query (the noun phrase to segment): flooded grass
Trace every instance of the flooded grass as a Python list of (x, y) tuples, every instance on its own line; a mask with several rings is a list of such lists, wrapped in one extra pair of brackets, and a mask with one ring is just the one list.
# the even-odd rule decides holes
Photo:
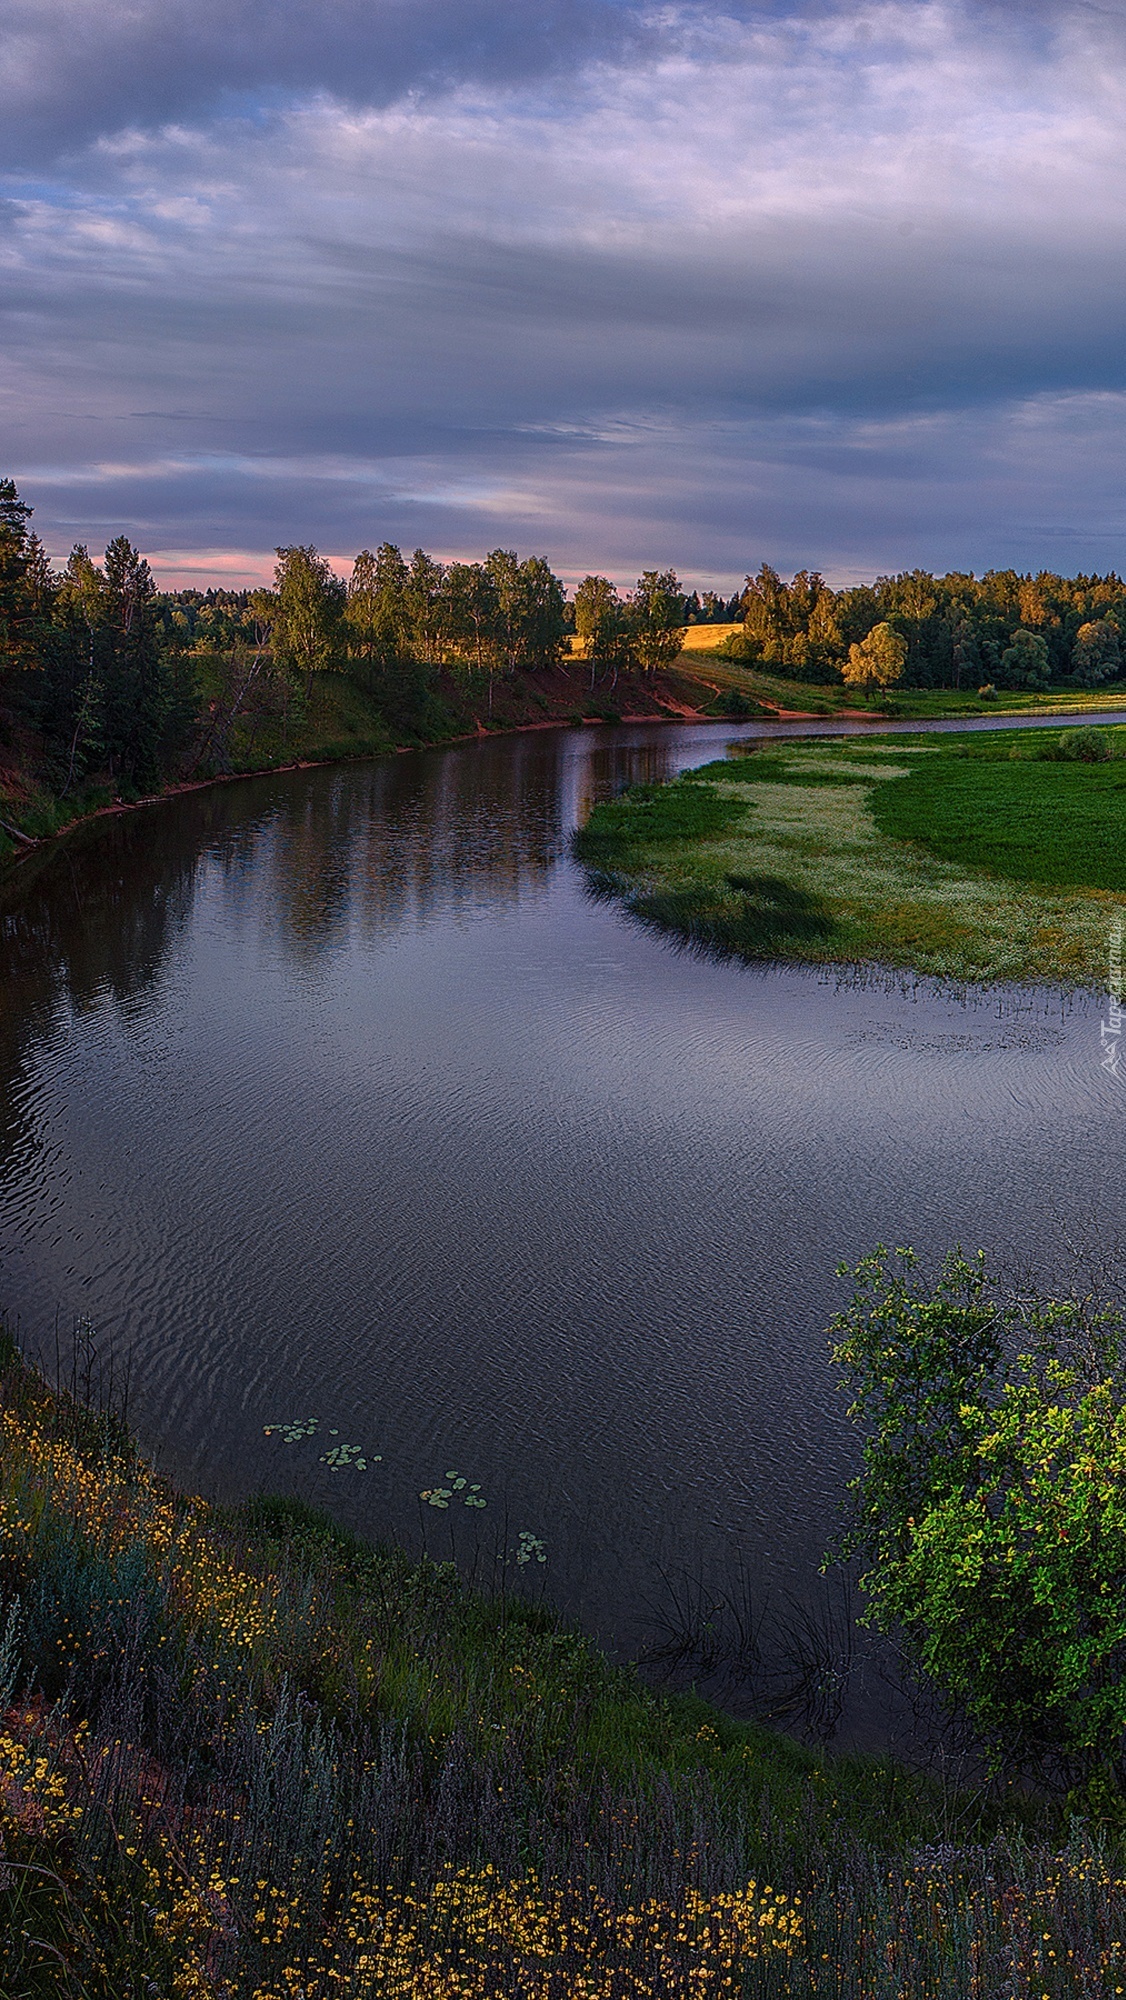
[(635, 916), (696, 948), (734, 957), (881, 963), (957, 982), (1041, 980), (1067, 984), (1105, 983), (1108, 933), (1126, 876), (1126, 759), (1052, 761), (1060, 739), (1045, 730), (1032, 747), (992, 731), (970, 739), (771, 746), (691, 773), (635, 809), (632, 793), (596, 810), (575, 844), (597, 890), (620, 896)]

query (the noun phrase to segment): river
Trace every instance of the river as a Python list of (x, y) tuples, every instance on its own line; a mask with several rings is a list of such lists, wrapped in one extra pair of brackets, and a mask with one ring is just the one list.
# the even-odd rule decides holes
[[(755, 1601), (811, 1600), (856, 1449), (827, 1359), (825, 1322), (846, 1294), (835, 1268), (885, 1239), (935, 1255), (955, 1241), (1055, 1274), (1075, 1243), (1115, 1256), (1124, 1087), (1101, 1066), (1100, 999), (1024, 991), (947, 995), (911, 982), (709, 962), (682, 953), (587, 894), (569, 833), (596, 798), (718, 755), (763, 726), (640, 725), (535, 733), (222, 785), (97, 823), (13, 872), (5, 893), (0, 1072), (0, 1298), (32, 1357), (67, 1368), (76, 1324), (130, 1376), (130, 1419), (164, 1471), (197, 1490), (232, 1498), (262, 1487), (304, 1493), (361, 1530), (455, 1556), (485, 1580), (545, 1594), (624, 1654), (667, 1635), (671, 1593), (741, 1576)], [(422, 1500), (453, 1474), (467, 1481), (443, 1508)], [(314, 1434), (287, 1438), (264, 1427), (313, 1420)]]

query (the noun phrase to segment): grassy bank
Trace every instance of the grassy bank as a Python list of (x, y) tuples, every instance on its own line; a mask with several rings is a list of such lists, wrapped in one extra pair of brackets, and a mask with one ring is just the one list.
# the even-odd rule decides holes
[(1048, 691), (1000, 689), (984, 699), (974, 690), (898, 687), (886, 695), (839, 682), (813, 683), (744, 663), (727, 648), (732, 637), (737, 638), (741, 627), (699, 626), (688, 630), (678, 669), (711, 690), (714, 698), (736, 695), (773, 713), (826, 717), (844, 713), (880, 720), (919, 720), (1033, 713), (1066, 716), (1087, 712), (1126, 713), (1126, 685), (1121, 683), (1102, 685), (1095, 690), (1057, 687)]
[(621, 896), (635, 916), (696, 946), (742, 957), (849, 963), (868, 961), (959, 981), (1012, 979), (1098, 984), (1106, 981), (1108, 936), (1126, 892), (1126, 730), (1097, 732), (1111, 756), (1084, 762), (1063, 730), (1017, 739), (1003, 731), (948, 738), (901, 737), (770, 746), (702, 769), (661, 790), (642, 787), (597, 808), (576, 843), (599, 888)]
[(728, 1718), (692, 1697), (657, 1694), (521, 1596), (483, 1598), (446, 1567), (360, 1544), (299, 1503), (261, 1501), (229, 1511), (178, 1494), (152, 1475), (118, 1425), (48, 1391), (8, 1348), (0, 1375), (0, 1990), (12, 2000), (131, 2000), (155, 1994), (211, 2000), (472, 2000), (487, 1994), (532, 2000), (700, 2000), (729, 1995), (965, 2000), (969, 1994), (1085, 1996), (1114, 1990), (1126, 1914), (1126, 1881), (1087, 1829), (1062, 1830), (1052, 1810), (962, 1801), (889, 1764), (830, 1758)]

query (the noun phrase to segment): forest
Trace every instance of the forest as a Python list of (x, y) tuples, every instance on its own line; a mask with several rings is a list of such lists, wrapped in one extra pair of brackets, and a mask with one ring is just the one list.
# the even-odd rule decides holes
[(788, 584), (766, 563), (748, 581), (740, 602), (745, 630), (729, 646), (736, 657), (814, 683), (832, 682), (844, 672), (850, 651), (882, 623), (899, 635), (906, 648), (900, 680), (905, 687), (968, 689), (982, 685), (1042, 692), (1051, 686), (1092, 687), (1117, 679), (1122, 670), (1122, 643), (1126, 628), (1126, 584), (1116, 575), (1063, 577), (1046, 571), (1031, 575), (1010, 570), (934, 575), (918, 569), (835, 591), (815, 572), (800, 570)]
[(466, 724), (443, 697), (452, 686), (466, 696), (482, 727), (493, 721), (496, 686), (559, 669), (576, 634), (584, 663), (575, 694), (631, 675), (649, 683), (676, 659), (686, 623), (721, 620), (733, 607), (722, 599), (682, 592), (675, 571), (646, 571), (624, 599), (606, 577), (588, 576), (569, 599), (544, 558), (497, 549), (479, 563), (441, 562), (419, 549), (408, 559), (390, 543), (357, 554), (347, 585), (314, 546), (278, 548), (273, 589), (160, 592), (145, 559), (124, 535), (111, 541), (100, 564), (79, 544), (59, 571), (49, 559), (13, 481), (0, 481), (0, 721), (9, 744), (21, 733), (34, 740), (38, 781), (57, 799), (74, 796), (93, 773), (107, 775), (118, 798), (150, 793), (170, 774), (201, 776), (232, 769), (231, 744), (237, 728), (244, 767), (257, 738), (295, 742), (318, 677), (347, 676), (386, 732), (368, 747), (439, 740)]

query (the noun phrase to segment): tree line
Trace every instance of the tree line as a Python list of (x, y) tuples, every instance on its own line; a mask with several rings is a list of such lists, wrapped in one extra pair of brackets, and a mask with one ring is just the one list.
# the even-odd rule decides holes
[(363, 687), (392, 730), (425, 737), (442, 715), (435, 679), (441, 672), (462, 680), (475, 705), (491, 714), (496, 683), (561, 667), (577, 634), (590, 687), (630, 671), (650, 680), (677, 657), (686, 624), (730, 609), (722, 599), (682, 592), (675, 571), (646, 571), (625, 595), (603, 576), (587, 576), (571, 598), (545, 560), (498, 548), (477, 563), (441, 562), (419, 548), (409, 558), (391, 543), (359, 552), (346, 583), (314, 546), (278, 547), (272, 589), (158, 592), (148, 562), (124, 536), (111, 541), (99, 564), (81, 544), (57, 570), (30, 525), (31, 511), (10, 479), (0, 486), (0, 691), (7, 729), (28, 727), (44, 747), (45, 774), (52, 790), (63, 798), (94, 770), (111, 776), (119, 793), (152, 790), (170, 770), (222, 767), (234, 724), (252, 702), (272, 708), (285, 729), (307, 704), (319, 673), (347, 673)]
[[(744, 629), (731, 646), (736, 656), (769, 671), (812, 682), (870, 679), (922, 688), (975, 689), (983, 685), (1037, 691), (1058, 683), (1090, 688), (1122, 675), (1126, 650), (1126, 585), (1117, 574), (1064, 577), (1044, 570), (1033, 577), (1010, 570), (934, 575), (919, 569), (836, 591), (815, 571), (800, 570), (787, 584), (767, 563), (748, 581), (741, 601)], [(895, 640), (869, 645), (869, 656), (883, 649), (883, 670), (867, 674), (867, 663), (854, 657), (882, 626)]]
[(111, 541), (99, 566), (84, 546), (76, 546), (62, 573), (55, 570), (30, 525), (31, 510), (20, 498), (12, 480), (0, 481), (0, 684), (6, 737), (31, 728), (46, 747), (47, 773), (53, 790), (65, 797), (93, 767), (109, 771), (123, 788), (138, 791), (157, 784), (189, 740), (198, 711), (194, 677), (176, 648), (163, 644), (155, 611), (156, 591), (149, 565), (124, 536)]
[(214, 610), (200, 606), (193, 617), (178, 601), (170, 614), (173, 631), (191, 630), (196, 643), (224, 628), (226, 638), (252, 638), (289, 666), (308, 691), (316, 671), (350, 669), (368, 677), (405, 662), (452, 669), (476, 678), (491, 691), (494, 680), (558, 668), (572, 634), (579, 638), (593, 684), (627, 669), (651, 676), (675, 659), (698, 597), (682, 592), (675, 570), (643, 572), (634, 589), (623, 596), (607, 577), (586, 576), (569, 602), (564, 585), (541, 556), (521, 559), (514, 550), (496, 549), (479, 562), (442, 562), (418, 548), (408, 560), (397, 546), (387, 543), (356, 555), (347, 584), (313, 545), (277, 548), (274, 587), (245, 593), (235, 618), (228, 606), (221, 626)]

